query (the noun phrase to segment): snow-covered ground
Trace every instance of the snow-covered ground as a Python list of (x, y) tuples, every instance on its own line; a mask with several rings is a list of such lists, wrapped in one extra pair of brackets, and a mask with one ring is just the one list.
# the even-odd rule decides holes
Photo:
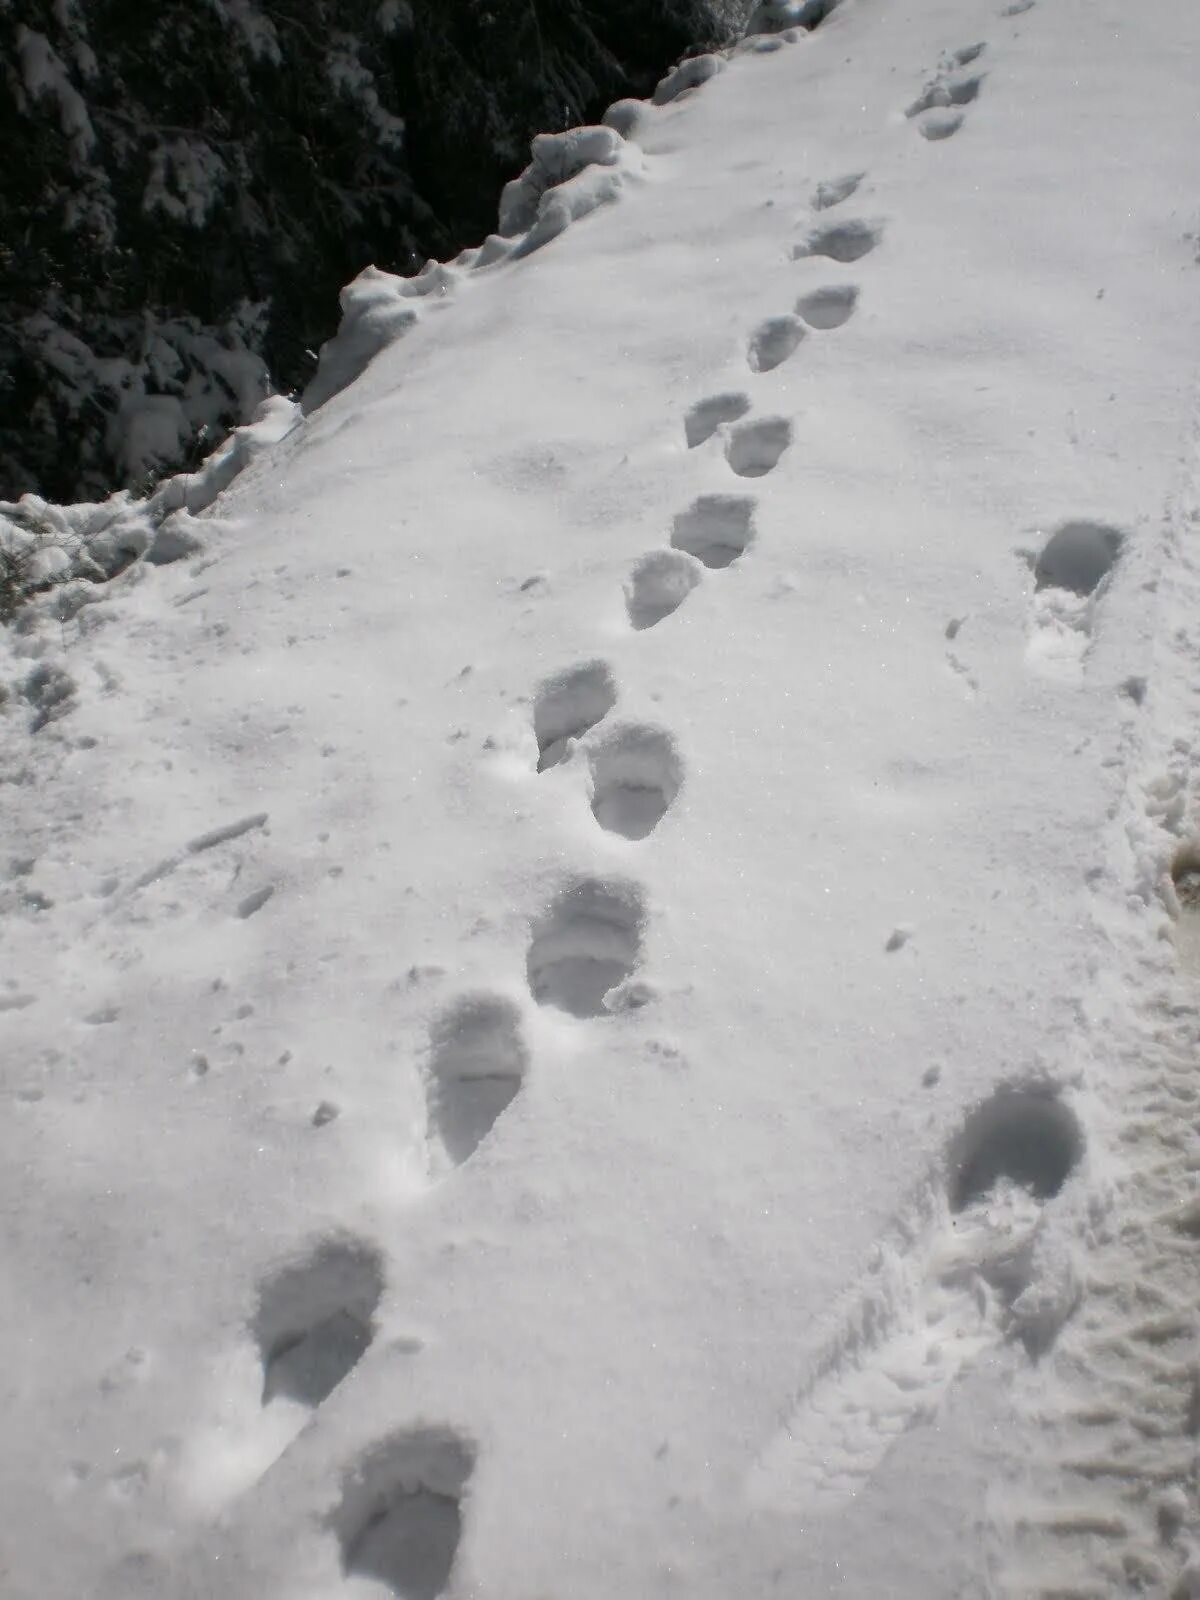
[[(510, 226), (570, 227), (539, 251), (499, 244), (418, 300), (369, 279), (382, 354), (250, 465), (189, 528), (204, 548), (162, 566), (138, 562), (65, 618), (42, 601), (3, 640), (3, 1273), (0, 1589), (6, 1599), (533, 1599), (1198, 1594), (1199, 1244), (1200, 875), (1188, 876), (1200, 747), (1199, 11), (1171, 0), (847, 0), (815, 33), (748, 42), (693, 91), (617, 115), (590, 168), (544, 202), (509, 196)], [(371, 353), (351, 297), (330, 391)]]

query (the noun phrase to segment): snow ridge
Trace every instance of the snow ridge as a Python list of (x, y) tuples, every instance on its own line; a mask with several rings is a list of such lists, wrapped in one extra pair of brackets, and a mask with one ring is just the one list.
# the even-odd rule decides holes
[[(0, 555), (19, 572), (27, 596), (75, 577), (105, 582), (142, 557), (161, 562), (196, 552), (203, 541), (186, 529), (186, 519), (206, 511), (247, 465), (359, 377), (374, 357), (415, 325), (421, 313), (414, 303), (434, 295), (440, 302), (464, 282), (466, 274), (527, 256), (554, 240), (573, 222), (618, 198), (623, 184), (644, 172), (644, 160), (632, 137), (643, 111), (668, 105), (703, 85), (725, 66), (724, 58), (707, 54), (685, 60), (661, 81), (649, 102), (621, 101), (607, 113), (604, 125), (535, 136), (529, 166), (507, 185), (500, 198), (498, 232), (446, 264), (431, 260), (411, 278), (368, 267), (340, 291), (341, 320), (337, 333), (321, 348), (317, 370), (298, 404), (277, 395), (262, 401), (250, 423), (233, 430), (199, 468), (164, 479), (145, 500), (121, 490), (103, 502), (57, 506), (29, 493), (18, 502), (0, 502)], [(762, 6), (750, 20), (742, 47), (774, 49), (817, 24), (832, 6), (823, 5), (803, 16)], [(61, 65), (42, 36), (19, 28), (29, 92), (65, 94)], [(176, 429), (178, 405), (165, 399), (156, 409), (153, 399), (142, 401), (146, 428)], [(237, 372), (243, 388), (258, 376)], [(91, 137), (85, 118), (79, 126), (79, 138)], [(63, 100), (64, 123), (76, 109)]]

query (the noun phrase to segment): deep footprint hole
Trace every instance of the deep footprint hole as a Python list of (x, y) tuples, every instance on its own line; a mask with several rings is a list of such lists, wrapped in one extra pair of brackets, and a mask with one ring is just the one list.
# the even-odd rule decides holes
[(1088, 521), (1072, 521), (1061, 526), (1046, 543), (1034, 566), (1036, 589), (1059, 588), (1083, 597), (1092, 594), (1112, 569), (1122, 552), (1126, 536), (1119, 530), (1104, 524)]
[(751, 478), (764, 476), (773, 470), (792, 441), (792, 425), (787, 419), (775, 417), (741, 423), (731, 430), (726, 450), (728, 464), (737, 476)]
[(806, 329), (796, 316), (782, 315), (765, 320), (755, 331), (751, 338), (747, 352), (747, 361), (752, 371), (761, 373), (773, 370), (787, 360), (795, 351), (805, 336)]
[(949, 1205), (957, 1213), (986, 1196), (1004, 1178), (1043, 1201), (1057, 1196), (1081, 1157), (1085, 1142), (1075, 1114), (1053, 1093), (1034, 1089), (1001, 1089), (971, 1112), (949, 1152)]
[(1200, 839), (1191, 839), (1178, 847), (1171, 862), (1170, 874), (1182, 910), (1193, 913), (1200, 910)]
[(431, 1428), (400, 1434), (373, 1448), (346, 1479), (340, 1506), (331, 1519), (341, 1547), (344, 1574), (368, 1578), (384, 1585), (399, 1600), (438, 1600), (449, 1584), (462, 1531), (462, 1500), (474, 1466), (474, 1448), (449, 1430)]
[(664, 733), (651, 727), (633, 726), (618, 729), (590, 754), (593, 783), (592, 811), (602, 828), (632, 840), (641, 840), (651, 833), (674, 801), (682, 780), (682, 768), (672, 740)]
[(959, 131), (963, 124), (964, 118), (962, 112), (943, 110), (930, 112), (917, 123), (918, 130), (922, 137), (931, 142), (940, 142), (951, 137)]
[(856, 192), (865, 176), (865, 172), (858, 172), (819, 183), (811, 198), (811, 205), (814, 210), (830, 209), (842, 203)]
[(707, 495), (699, 498), (687, 510), (675, 515), (671, 538), (672, 546), (689, 554), (711, 569), (726, 568), (745, 551), (753, 536), (753, 517), (754, 501), (747, 496)]
[(983, 81), (983, 74), (949, 82), (945, 86), (950, 106), (963, 107), (973, 103), (978, 97)]
[(845, 264), (856, 262), (872, 251), (880, 241), (882, 230), (880, 225), (861, 220), (834, 223), (816, 230), (805, 240), (793, 247), (792, 258), (823, 257)]
[(578, 738), (601, 720), (616, 703), (617, 691), (611, 672), (604, 662), (594, 661), (573, 668), (546, 681), (539, 687), (535, 699), (533, 721), (539, 754), (537, 769), (540, 773), (558, 764), (569, 753), (570, 741)]
[(430, 1128), (438, 1135), (450, 1159), (457, 1165), (471, 1156), (518, 1093), (528, 1067), (528, 1054), (522, 1038), (518, 1008), (505, 998), (485, 994), (462, 997), (433, 1023), (430, 1035), (429, 1075), (427, 1088)]
[(641, 558), (631, 573), (626, 585), (626, 603), (628, 617), (633, 628), (640, 631), (654, 626), (675, 612), (702, 578), (702, 573), (694, 558), (680, 551), (654, 551)]
[(375, 1314), (383, 1289), (382, 1262), (376, 1250), (353, 1239), (323, 1241), (306, 1259), (284, 1268), (260, 1285), (258, 1309), (252, 1325), (263, 1365), (263, 1405), (279, 1394), (313, 1408), (320, 1405), (359, 1361), (373, 1340)]
[(831, 330), (843, 326), (854, 313), (857, 307), (859, 292), (857, 286), (848, 284), (823, 286), (801, 297), (796, 304), (796, 312), (810, 327), (820, 330)]
[(692, 407), (685, 416), (685, 436), (689, 450), (697, 447), (707, 441), (720, 426), (738, 420), (749, 410), (751, 404), (750, 397), (743, 393), (727, 392), (701, 400)]
[(639, 961), (643, 912), (640, 894), (631, 886), (583, 878), (560, 893), (535, 924), (527, 956), (527, 974), (530, 991), (539, 1005), (556, 1007), (579, 1019), (606, 1015), (604, 999), (608, 992), (631, 975)]

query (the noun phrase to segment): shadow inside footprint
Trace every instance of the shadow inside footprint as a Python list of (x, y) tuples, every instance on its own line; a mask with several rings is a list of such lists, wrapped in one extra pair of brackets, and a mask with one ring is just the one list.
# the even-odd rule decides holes
[(643, 910), (640, 894), (630, 885), (609, 883), (596, 879), (580, 879), (559, 894), (536, 922), (527, 955), (527, 975), (531, 993), (538, 1004), (554, 1006), (580, 1019), (606, 1015), (605, 996), (632, 973), (639, 959)]
[(737, 420), (749, 410), (751, 403), (749, 395), (741, 393), (729, 392), (710, 397), (695, 404), (685, 416), (685, 435), (688, 448), (695, 448), (706, 441), (723, 424)]
[(345, 1481), (341, 1503), (331, 1520), (341, 1546), (344, 1573), (374, 1579), (400, 1600), (438, 1600), (449, 1582), (461, 1535), (463, 1494), (474, 1467), (474, 1451), (470, 1445), (449, 1430), (429, 1428), (399, 1434), (370, 1450)]
[(791, 423), (783, 418), (766, 418), (740, 423), (731, 432), (726, 451), (727, 460), (731, 468), (738, 476), (751, 478), (763, 476), (772, 471), (791, 442), (792, 434)]
[(910, 119), (930, 110), (965, 106), (977, 99), (983, 80), (983, 75), (952, 81), (943, 81), (932, 84), (923, 93), (907, 110), (906, 114)]
[(1116, 563), (1124, 546), (1125, 536), (1117, 529), (1108, 525), (1081, 520), (1063, 524), (1048, 540), (1034, 566), (1036, 589), (1059, 588), (1083, 597), (1094, 592)]
[(779, 366), (793, 354), (805, 335), (805, 327), (794, 315), (782, 315), (765, 320), (755, 331), (748, 346), (747, 359), (752, 372), (767, 372)]
[(601, 661), (591, 661), (548, 679), (539, 687), (535, 700), (533, 721), (539, 752), (537, 771), (542, 772), (558, 764), (569, 753), (570, 743), (600, 721), (616, 702), (617, 692), (609, 667)]
[(856, 310), (859, 292), (857, 286), (847, 284), (821, 287), (801, 297), (796, 306), (796, 312), (810, 327), (820, 330), (836, 329), (846, 323)]
[(931, 111), (920, 119), (917, 123), (918, 130), (922, 137), (929, 141), (937, 142), (950, 138), (959, 131), (964, 121), (963, 113), (956, 111)]
[(1193, 838), (1179, 845), (1171, 864), (1171, 877), (1180, 913), (1175, 929), (1175, 946), (1181, 962), (1188, 968), (1194, 970), (1200, 965), (1200, 839)]
[(672, 803), (681, 785), (682, 767), (669, 736), (651, 727), (628, 726), (617, 729), (590, 754), (593, 783), (592, 811), (601, 827), (631, 840), (642, 840), (655, 828)]
[(1074, 1113), (1050, 1090), (1001, 1088), (969, 1115), (949, 1154), (949, 1205), (957, 1213), (986, 1195), (1004, 1178), (1043, 1201), (1058, 1194), (1083, 1153), (1083, 1136)]
[(726, 568), (743, 553), (753, 536), (753, 518), (754, 500), (748, 496), (707, 495), (699, 498), (687, 510), (674, 517), (671, 539), (672, 546), (691, 555), (711, 569)]
[(526, 1071), (529, 1057), (521, 1036), (519, 1012), (509, 1000), (482, 993), (461, 998), (437, 1019), (431, 1029), (428, 1093), (430, 1127), (440, 1138), (449, 1157), (457, 1166), (471, 1156), (518, 1093)]
[(844, 264), (855, 262), (874, 250), (882, 235), (881, 225), (861, 220), (832, 223), (809, 234), (807, 238), (792, 247), (792, 258), (825, 257)]
[(817, 210), (829, 209), (842, 203), (856, 192), (865, 176), (864, 171), (819, 183), (811, 199), (812, 209)]
[(662, 550), (652, 552), (641, 558), (632, 571), (626, 585), (626, 602), (629, 619), (633, 628), (640, 631), (654, 626), (679, 608), (690, 592), (701, 580), (702, 574), (695, 560), (682, 552)]
[(373, 1340), (373, 1318), (384, 1287), (379, 1253), (355, 1240), (324, 1240), (308, 1258), (284, 1268), (259, 1286), (259, 1304), (253, 1325), (263, 1364), (263, 1405), (279, 1394), (314, 1408), (321, 1404), (354, 1367)]

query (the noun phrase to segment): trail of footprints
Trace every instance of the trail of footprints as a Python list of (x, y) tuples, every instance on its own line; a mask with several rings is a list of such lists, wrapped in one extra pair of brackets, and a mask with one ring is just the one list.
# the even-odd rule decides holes
[[(934, 1412), (962, 1367), (1002, 1340), (1018, 1339), (1032, 1361), (1049, 1349), (1077, 1304), (1078, 1288), (1040, 1248), (1045, 1215), (1080, 1160), (1085, 1141), (1075, 1115), (1052, 1083), (1006, 1084), (968, 1116), (942, 1163), (880, 1251), (872, 1279), (812, 1367), (788, 1426), (767, 1448), (750, 1476), (751, 1499), (792, 1510), (837, 1500), (862, 1488), (904, 1429)], [(375, 1580), (404, 1600), (437, 1600), (451, 1580), (475, 1445), (453, 1429), (421, 1426), (392, 1433), (365, 1452), (346, 1474), (332, 1523), (345, 1573)], [(278, 1397), (311, 1409), (321, 1405), (370, 1349), (386, 1284), (382, 1256), (364, 1241), (335, 1235), (262, 1281), (252, 1328), (261, 1358), (264, 1406)], [(616, 718), (619, 688), (607, 662), (589, 659), (544, 679), (533, 696), (531, 722), (541, 776), (580, 760), (587, 765), (594, 821), (604, 833), (641, 845), (667, 815), (684, 781), (684, 765), (668, 731)], [(531, 1000), (587, 1024), (636, 1002), (629, 984), (640, 962), (646, 906), (632, 880), (582, 873), (564, 880), (531, 924), (525, 976)], [(459, 995), (431, 1022), (425, 1078), (428, 1141), (433, 1169), (451, 1170), (471, 1160), (519, 1094), (531, 1067), (519, 1005), (508, 996), (482, 992)], [(672, 518), (668, 545), (641, 556), (625, 580), (626, 611), (634, 634), (657, 627), (678, 612), (699, 584), (742, 559), (754, 544), (756, 499), (732, 492), (701, 494)], [(1032, 656), (1080, 655), (1125, 536), (1107, 525), (1078, 521), (1060, 526), (1029, 560), (1035, 582)], [(754, 415), (751, 393), (734, 387), (695, 402), (683, 419), (688, 450), (716, 444), (735, 478), (767, 477), (793, 443), (789, 418)], [(859, 309), (860, 285), (842, 276), (806, 286), (789, 311), (767, 318), (748, 335), (744, 364), (757, 377), (803, 356), (805, 341), (844, 327)], [(857, 194), (866, 173), (856, 171), (818, 184), (810, 199), (813, 224), (791, 250), (792, 260), (844, 268), (865, 259), (883, 238), (881, 220), (826, 217)], [(927, 140), (956, 132), (983, 79), (962, 74), (985, 49), (981, 43), (957, 51), (906, 113)]]
[(956, 50), (943, 64), (918, 97), (907, 109), (906, 115), (925, 139), (936, 142), (951, 138), (963, 126), (966, 108), (978, 98), (984, 75), (967, 73), (966, 69), (979, 59), (986, 47), (984, 43), (977, 43)]
[[(755, 540), (755, 497), (736, 493), (711, 493), (700, 496), (673, 517), (668, 549), (649, 552), (636, 563), (625, 584), (627, 616), (635, 632), (655, 627), (676, 612), (708, 572), (726, 570), (745, 554)], [(793, 442), (793, 422), (782, 416), (751, 416), (754, 401), (746, 390), (728, 389), (695, 401), (683, 418), (686, 447), (694, 451), (716, 440), (732, 473), (743, 480), (772, 474)], [(751, 331), (745, 349), (745, 363), (752, 375), (768, 374), (797, 356), (811, 333), (823, 334), (843, 327), (858, 309), (860, 289), (856, 282), (817, 282), (798, 297), (791, 311), (768, 317)], [(852, 219), (818, 222), (792, 250), (793, 259), (827, 260), (843, 265), (857, 261), (874, 249), (882, 236), (882, 223)], [(827, 212), (853, 197), (866, 175), (857, 171), (819, 184), (810, 199), (813, 213)]]
[[(1194, 1510), (1200, 1411), (1200, 1365), (1194, 1303), (1195, 1240), (1200, 1239), (1200, 1200), (1178, 1204), (1194, 1178), (1194, 1064), (1200, 1041), (1200, 1006), (1154, 1001), (1157, 1020), (1125, 1044), (1135, 1105), (1118, 1108), (1132, 1160), (1124, 1191), (1125, 1223), (1095, 1230), (1083, 1281), (1050, 1226), (1085, 1151), (1084, 1131), (1058, 1085), (1050, 1080), (1005, 1084), (968, 1116), (942, 1163), (880, 1246), (870, 1273), (813, 1359), (786, 1425), (757, 1459), (746, 1485), (751, 1502), (794, 1514), (837, 1505), (861, 1491), (902, 1436), (917, 1423), (934, 1419), (953, 1383), (971, 1364), (1004, 1348), (1022, 1353), (1029, 1382), (1019, 1401), (1052, 1443), (1046, 1460), (1018, 1465), (993, 1508), (993, 1520), (1006, 1525), (996, 1572), (1004, 1593), (1047, 1600), (1103, 1600), (1117, 1592), (1186, 1596), (1200, 1592), (1200, 1564), (1180, 1533)], [(1129, 540), (1125, 529), (1085, 517), (1060, 523), (1019, 555), (1033, 580), (1028, 662), (1051, 675), (1077, 677)], [(924, 138), (936, 142), (956, 134), (985, 80), (967, 72), (986, 47), (977, 43), (955, 52), (906, 112)], [(878, 242), (878, 222), (817, 225), (792, 255), (854, 262)], [(1180, 849), (1172, 873), (1182, 914), (1179, 948), (1197, 962), (1200, 846)], [(802, 344), (786, 319), (774, 319), (754, 339), (750, 365), (761, 371), (792, 357)], [(813, 328), (825, 309), (836, 327), (855, 307), (824, 292), (816, 308), (799, 303), (795, 313)], [(815, 211), (841, 204), (858, 187), (857, 175), (817, 190)], [(1038, 1381), (1039, 1363), (1061, 1370), (1063, 1391)], [(968, 619), (954, 618), (945, 633), (954, 642)], [(1141, 687), (1132, 679), (1121, 690), (1140, 702)], [(1032, 8), (1022, 0), (1001, 13), (1011, 17)]]

